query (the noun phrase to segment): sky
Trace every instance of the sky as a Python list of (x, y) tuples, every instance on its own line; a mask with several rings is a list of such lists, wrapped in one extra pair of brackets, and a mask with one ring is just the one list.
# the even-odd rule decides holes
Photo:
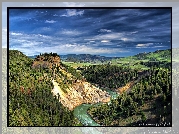
[(144, 52), (152, 52), (158, 50), (171, 49), (171, 13), (170, 9), (93, 9), (95, 8), (87, 9), (81, 9), (78, 8), (74, 9), (9, 9), (9, 49), (19, 50), (28, 56), (32, 55), (36, 55), (40, 53), (51, 52), (58, 53), (59, 55), (70, 54), (91, 54), (107, 56), (114, 56), (121, 57), (133, 55)]

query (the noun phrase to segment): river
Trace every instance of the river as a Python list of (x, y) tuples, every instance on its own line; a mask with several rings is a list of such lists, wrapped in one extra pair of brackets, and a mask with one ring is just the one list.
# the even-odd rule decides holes
[[(85, 126), (100, 126), (100, 124), (96, 123), (87, 112), (88, 108), (89, 108), (94, 105), (99, 105), (103, 103), (97, 103), (95, 104), (82, 104), (75, 108), (74, 111), (74, 116), (77, 117), (80, 122)], [(114, 99), (116, 99), (119, 95), (119, 94), (113, 91), (105, 89), (105, 91), (107, 91), (111, 96), (111, 100)], [(136, 79), (134, 83), (137, 83), (142, 77), (140, 76), (146, 76), (150, 74), (147, 72), (145, 72), (145, 73), (139, 76), (137, 80)], [(107, 103), (109, 104), (112, 102), (110, 101)], [(128, 92), (130, 88), (131, 90), (131, 86), (129, 89), (128, 87)]]
[[(88, 115), (87, 111), (90, 107), (94, 105), (99, 105), (103, 103), (97, 103), (95, 104), (82, 104), (78, 106), (74, 109), (74, 116), (85, 126), (100, 126), (100, 124), (99, 124), (93, 120), (89, 114)], [(116, 99), (119, 94), (118, 94), (115, 92), (109, 90), (105, 90), (111, 95), (111, 99)], [(108, 103), (110, 103), (109, 101)], [(93, 131), (95, 131), (94, 129)]]
[[(100, 124), (99, 124), (92, 119), (91, 116), (89, 116), (87, 112), (88, 108), (89, 108), (94, 105), (100, 105), (100, 103), (95, 103), (97, 104), (82, 104), (75, 108), (74, 111), (74, 116), (77, 117), (80, 122), (85, 126), (100, 126)], [(108, 92), (111, 96), (111, 99), (116, 99), (119, 95), (119, 94), (113, 91), (105, 89), (102, 89)], [(146, 76), (150, 74), (147, 72), (143, 72), (145, 73), (139, 76), (138, 77), (137, 81), (136, 79), (134, 83), (136, 83), (143, 77), (141, 76)], [(109, 104), (112, 102), (110, 101), (107, 103)], [(130, 88), (131, 90), (131, 86), (129, 89), (128, 87), (128, 92)]]

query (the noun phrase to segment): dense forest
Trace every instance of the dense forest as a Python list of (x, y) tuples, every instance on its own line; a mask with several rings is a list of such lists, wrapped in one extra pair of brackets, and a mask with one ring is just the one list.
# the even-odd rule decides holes
[(139, 73), (139, 70), (135, 69), (136, 70), (133, 70), (128, 67), (121, 67), (114, 65), (92, 65), (94, 66), (90, 66), (83, 69), (85, 70), (82, 70), (82, 73), (87, 80), (92, 83), (98, 84), (98, 86), (103, 87), (108, 87), (110, 89), (116, 89), (116, 88), (124, 86), (127, 83), (137, 78)]
[[(50, 69), (41, 67), (39, 68), (32, 68), (33, 60), (24, 55), (21, 51), (11, 50), (9, 52), (9, 92), (8, 90), (9, 98), (9, 126), (75, 126), (79, 122), (74, 116), (72, 111), (70, 111), (65, 107), (52, 95), (51, 90), (53, 88), (52, 84), (50, 80), (54, 73)], [(45, 58), (58, 55), (54, 54), (43, 54), (40, 56)], [(75, 72), (73, 68), (68, 67), (67, 69), (72, 73)], [(47, 62), (50, 58), (46, 59)]]
[(149, 67), (150, 68), (146, 70), (142, 70), (139, 68), (132, 69), (130, 66), (119, 66), (107, 64), (108, 65), (96, 65), (85, 67), (82, 71), (82, 73), (88, 81), (97, 85), (102, 88), (107, 88), (114, 91), (117, 88), (125, 86), (128, 82), (135, 82), (134, 86), (129, 87), (128, 92), (121, 93), (116, 100), (111, 100), (111, 104), (95, 105), (89, 108), (88, 112), (93, 118), (97, 122), (102, 125), (107, 126), (139, 126), (139, 124), (142, 126), (147, 126), (148, 123), (155, 127), (158, 123), (158, 126), (170, 126), (171, 124), (172, 97), (171, 80), (171, 50), (159, 50), (152, 53), (141, 53), (130, 58), (133, 59), (139, 60), (139, 64)]
[[(159, 126), (162, 126), (166, 123), (170, 123), (170, 124), (165, 124), (169, 126), (171, 125), (171, 102), (172, 95), (171, 84), (171, 70), (166, 69), (162, 68), (153, 68), (151, 69), (146, 71), (147, 75), (143, 76), (145, 77), (140, 76), (142, 77), (138, 83), (132, 87), (128, 93), (125, 92), (120, 95), (117, 99), (111, 101), (111, 104), (105, 104), (98, 106), (94, 106), (89, 109), (89, 113), (96, 121), (102, 125), (109, 126), (139, 126), (139, 124), (143, 124), (144, 126), (148, 123), (152, 122), (156, 124), (156, 123), (161, 125)], [(117, 84), (114, 76), (110, 83), (112, 83)], [(122, 75), (122, 79), (127, 79), (122, 81), (127, 81), (129, 78), (124, 76), (126, 75)], [(107, 80), (101, 79), (100, 81), (101, 83)], [(151, 111), (153, 113), (149, 114), (147, 111)], [(106, 70), (109, 70), (110, 67), (107, 67)], [(108, 87), (108, 84), (104, 85)], [(125, 124), (124, 122), (123, 120), (125, 120)]]

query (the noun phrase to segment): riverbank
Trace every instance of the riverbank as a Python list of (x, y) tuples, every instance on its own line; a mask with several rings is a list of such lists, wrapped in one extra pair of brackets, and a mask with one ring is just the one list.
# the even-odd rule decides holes
[[(87, 111), (90, 107), (96, 105), (100, 105), (104, 103), (97, 103), (95, 104), (82, 104), (78, 106), (74, 109), (74, 116), (85, 126), (100, 126), (100, 124), (99, 124), (93, 120), (89, 114), (88, 115)], [(115, 92), (108, 90), (104, 90), (106, 91), (111, 95), (111, 99), (109, 100), (113, 99), (116, 99), (119, 94), (118, 94)], [(112, 102), (110, 101), (107, 103), (109, 104)]]

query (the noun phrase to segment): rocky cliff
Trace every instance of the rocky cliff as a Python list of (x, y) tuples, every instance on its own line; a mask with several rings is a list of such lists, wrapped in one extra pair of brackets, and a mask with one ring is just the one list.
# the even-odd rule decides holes
[(60, 58), (57, 54), (51, 53), (50, 54), (44, 53), (46, 54), (38, 55), (34, 60), (32, 66), (34, 68), (40, 68), (38, 67), (45, 68), (49, 68), (53, 74), (53, 78), (52, 82), (54, 87), (52, 91), (52, 92), (54, 96), (58, 96), (59, 94), (59, 100), (64, 106), (69, 108), (69, 110), (72, 110), (77, 106), (84, 103), (88, 103), (89, 104), (101, 102), (106, 102), (110, 101), (110, 97), (109, 93), (100, 89), (89, 83), (84, 79), (80, 79), (69, 72), (68, 69), (63, 66), (60, 62)]
[(52, 68), (54, 65), (59, 66), (60, 66), (60, 61), (61, 61), (59, 56), (55, 53), (49, 53), (51, 54), (44, 53), (46, 54), (38, 55), (34, 60), (32, 66), (32, 68), (38, 68), (42, 67), (43, 68), (47, 68), (52, 69)]
[(102, 90), (87, 82), (81, 81), (79, 80), (70, 87), (69, 87), (65, 89), (66, 93), (61, 88), (59, 84), (54, 80), (52, 80), (53, 86), (54, 84), (54, 89), (52, 91), (53, 95), (59, 96), (59, 100), (64, 106), (69, 108), (69, 110), (72, 110), (77, 106), (81, 104), (86, 103), (91, 104), (101, 102), (109, 102), (110, 100), (110, 96), (108, 92)]

